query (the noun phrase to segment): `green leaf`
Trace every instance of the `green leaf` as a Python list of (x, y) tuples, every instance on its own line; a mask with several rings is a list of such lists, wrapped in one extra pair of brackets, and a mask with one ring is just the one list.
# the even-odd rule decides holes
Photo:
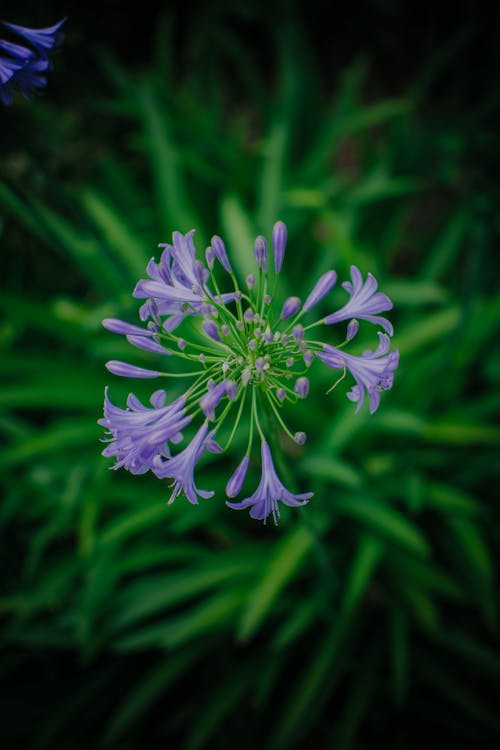
[(161, 698), (172, 683), (186, 672), (193, 663), (199, 658), (202, 648), (190, 646), (190, 648), (174, 654), (164, 654), (159, 657), (159, 663), (135, 681), (133, 687), (114, 712), (104, 732), (103, 742), (104, 746), (112, 745), (121, 737), (149, 710), (151, 706)]
[(237, 195), (231, 194), (222, 198), (220, 205), (220, 211), (223, 235), (227, 241), (231, 256), (231, 261), (242, 281), (250, 274), (254, 273), (256, 268), (253, 251), (256, 233)]
[(112, 627), (117, 630), (121, 630), (142, 620), (209, 591), (226, 582), (240, 576), (244, 577), (253, 570), (253, 562), (249, 560), (227, 562), (224, 566), (221, 560), (217, 560), (209, 565), (206, 560), (202, 569), (184, 570), (176, 572), (148, 576), (134, 584), (129, 585), (121, 594), (114, 604), (114, 615), (112, 619)]
[(419, 316), (418, 320), (397, 331), (397, 346), (403, 358), (433, 344), (454, 332), (459, 324), (461, 316), (461, 312), (458, 307), (453, 307), (425, 316)]
[(311, 549), (313, 539), (309, 531), (302, 526), (298, 526), (288, 533), (276, 547), (269, 561), (265, 566), (263, 574), (254, 589), (250, 591), (247, 604), (241, 618), (237, 631), (237, 635), (240, 640), (246, 640), (252, 637), (257, 631), (266, 617), (275, 605), (277, 599), (304, 559)]
[(442, 286), (430, 281), (424, 280), (392, 279), (384, 283), (384, 291), (393, 302), (396, 308), (407, 307), (415, 307), (427, 305), (441, 305), (448, 300), (449, 294), (447, 290)]
[(137, 87), (136, 93), (146, 140), (147, 153), (154, 182), (156, 202), (159, 222), (169, 237), (174, 228), (184, 233), (194, 228), (202, 229), (195, 220), (187, 196), (184, 177), (171, 130), (169, 115), (162, 106), (153, 86), (148, 80)]
[(328, 455), (317, 455), (311, 455), (303, 459), (300, 464), (300, 471), (306, 476), (318, 479), (330, 481), (354, 489), (359, 489), (364, 480), (363, 475), (353, 466), (344, 459), (340, 460)]
[(8, 466), (27, 461), (39, 456), (48, 454), (63, 449), (95, 443), (99, 436), (99, 428), (87, 419), (83, 420), (81, 418), (62, 421), (52, 425), (39, 433), (22, 440), (11, 446), (0, 453), (0, 466)]
[(223, 629), (229, 629), (236, 613), (241, 606), (245, 596), (244, 591), (229, 591), (215, 594), (180, 614), (144, 627), (133, 630), (128, 634), (121, 636), (114, 641), (114, 647), (120, 651), (133, 651), (156, 647), (169, 648), (177, 648), (188, 642), (214, 632), (218, 633)]
[(81, 202), (87, 214), (101, 233), (108, 245), (113, 251), (117, 259), (122, 265), (132, 283), (145, 274), (145, 268), (151, 254), (136, 236), (133, 228), (128, 222), (127, 218), (119, 214), (108, 201), (91, 188), (87, 188), (81, 195)]
[(428, 542), (422, 532), (408, 519), (395, 510), (374, 499), (353, 497), (348, 499), (339, 498), (335, 500), (335, 507), (338, 512), (352, 518), (389, 541), (405, 548), (415, 554), (422, 556), (428, 555), (430, 550)]
[(343, 614), (351, 616), (361, 600), (374, 574), (383, 553), (383, 544), (379, 539), (366, 535), (361, 538), (355, 555), (349, 567), (349, 575), (342, 603), (342, 608)]
[(263, 146), (263, 161), (260, 185), (259, 207), (258, 211), (259, 223), (265, 232), (269, 232), (275, 222), (279, 217), (279, 213), (286, 160), (286, 156), (288, 140), (288, 128), (286, 119), (277, 118), (272, 124)]
[(435, 421), (426, 425), (423, 431), (423, 437), (432, 442), (469, 446), (477, 444), (489, 444), (498, 445), (500, 442), (500, 428), (495, 427), (488, 425), (463, 423), (447, 421)]

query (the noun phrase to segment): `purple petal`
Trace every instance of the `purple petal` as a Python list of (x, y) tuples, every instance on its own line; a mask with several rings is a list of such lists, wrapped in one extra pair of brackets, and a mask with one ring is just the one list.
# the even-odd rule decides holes
[(215, 256), (219, 261), (222, 266), (227, 273), (232, 273), (232, 269), (229, 261), (224, 243), (222, 239), (218, 236), (214, 236), (211, 241), (211, 245), (213, 249)]
[(283, 263), (287, 239), (287, 230), (286, 226), (281, 220), (275, 223), (272, 232), (272, 239), (274, 254), (274, 265), (276, 273), (280, 272)]
[(254, 254), (258, 265), (265, 274), (268, 270), (267, 259), (267, 244), (265, 238), (262, 236), (258, 236), (255, 241), (254, 250)]
[(134, 346), (142, 350), (144, 350), (162, 354), (165, 355), (171, 355), (171, 352), (160, 344), (153, 340), (143, 336), (127, 335), (127, 340)]
[(296, 313), (300, 309), (301, 303), (300, 298), (296, 297), (289, 297), (284, 302), (280, 317), (283, 321)]
[(240, 492), (247, 473), (250, 459), (246, 454), (227, 483), (225, 491), (227, 496), (231, 498), (236, 497)]
[(335, 271), (331, 270), (322, 275), (305, 301), (303, 308), (304, 311), (308, 311), (318, 303), (331, 289), (335, 285), (337, 278), (337, 274)]
[(161, 372), (146, 369), (128, 364), (120, 361), (113, 360), (107, 362), (105, 365), (109, 372), (122, 377), (145, 378), (154, 378), (159, 376)]
[(102, 326), (109, 331), (119, 334), (126, 335), (133, 335), (151, 337), (155, 332), (126, 322), (119, 319), (111, 318), (102, 319)]

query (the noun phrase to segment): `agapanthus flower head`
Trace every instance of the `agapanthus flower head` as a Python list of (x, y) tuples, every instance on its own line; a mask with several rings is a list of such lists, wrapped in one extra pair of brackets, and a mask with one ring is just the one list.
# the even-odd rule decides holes
[[(311, 389), (309, 374), (318, 361), (343, 372), (341, 380), (349, 373), (355, 382), (347, 397), (356, 403), (358, 412), (367, 393), (372, 413), (379, 407), (381, 391), (391, 388), (399, 354), (395, 349), (391, 353), (388, 333), (379, 333), (380, 345), (359, 355), (345, 353), (344, 348), (357, 334), (360, 319), (380, 326), (392, 334), (392, 325), (376, 315), (393, 307), (389, 299), (377, 290), (377, 283), (371, 274), (364, 283), (358, 268), (351, 267), (351, 281), (343, 284), (351, 298), (342, 308), (322, 318), (306, 321), (312, 310), (330, 291), (338, 280), (335, 270), (325, 272), (313, 287), (303, 305), (299, 297), (280, 298), (278, 282), (288, 238), (284, 222), (277, 222), (272, 233), (272, 263), (268, 256), (267, 240), (259, 235), (254, 247), (256, 269), (240, 288), (222, 238), (215, 236), (205, 254), (206, 264), (196, 257), (193, 234), (174, 232), (172, 242), (163, 244), (160, 260), (151, 259), (146, 269), (148, 277), (138, 281), (133, 296), (145, 300), (140, 309), (141, 325), (110, 317), (102, 321), (105, 329), (125, 337), (135, 347), (153, 354), (151, 368), (114, 360), (107, 363), (108, 370), (118, 376), (145, 380), (169, 377), (186, 384), (169, 404), (163, 390), (155, 390), (147, 407), (131, 394), (125, 410), (113, 404), (105, 392), (105, 417), (99, 423), (109, 431), (104, 455), (116, 458), (115, 468), (125, 468), (135, 474), (150, 471), (159, 478), (171, 480), (170, 503), (182, 494), (193, 504), (213, 496), (213, 490), (198, 490), (193, 473), (205, 454), (225, 452), (244, 423), (248, 425), (247, 448), (226, 484), (226, 495), (231, 499), (241, 494), (257, 441), (260, 445), (262, 476), (255, 492), (239, 502), (227, 502), (232, 509), (250, 508), (250, 516), (265, 521), (271, 515), (277, 522), (280, 503), (293, 507), (307, 503), (313, 493), (288, 490), (276, 471), (271, 450), (273, 431), (283, 431), (296, 446), (303, 446), (308, 438), (302, 429), (291, 429), (282, 415), (301, 399), (307, 399)], [(347, 331), (335, 345), (310, 338), (310, 330), (320, 325), (327, 332), (332, 324), (348, 321)], [(185, 368), (168, 369), (173, 360), (181, 361)]]
[(15, 94), (19, 93), (29, 98), (46, 86), (47, 80), (45, 74), (50, 67), (50, 55), (62, 42), (64, 35), (61, 30), (66, 18), (51, 27), (33, 29), (6, 22), (1, 22), (4, 27), (23, 40), (23, 44), (0, 39), (0, 75), (0, 99), (4, 105), (11, 105)]

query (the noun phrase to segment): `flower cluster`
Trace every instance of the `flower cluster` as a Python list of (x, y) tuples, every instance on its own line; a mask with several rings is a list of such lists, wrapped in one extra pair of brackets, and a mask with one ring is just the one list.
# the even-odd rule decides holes
[(62, 42), (63, 38), (61, 28), (65, 21), (64, 19), (53, 26), (39, 29), (32, 29), (6, 22), (2, 22), (5, 27), (14, 33), (17, 37), (21, 37), (24, 43), (20, 44), (0, 39), (0, 51), (5, 54), (0, 55), (0, 99), (4, 105), (12, 105), (13, 95), (18, 92), (29, 98), (46, 85), (47, 80), (45, 75), (50, 66), (49, 54)]
[[(143, 368), (120, 361), (109, 361), (105, 367), (115, 375), (134, 378), (183, 377), (190, 383), (183, 394), (167, 404), (165, 390), (155, 390), (147, 407), (131, 393), (125, 410), (111, 403), (106, 389), (103, 418), (98, 422), (108, 430), (108, 443), (102, 454), (116, 458), (115, 468), (123, 467), (137, 475), (151, 470), (157, 477), (171, 480), (171, 502), (182, 492), (192, 504), (214, 493), (196, 488), (194, 470), (204, 452), (222, 453), (231, 443), (244, 416), (248, 415), (248, 439), (245, 454), (226, 484), (227, 505), (234, 509), (250, 508), (251, 518), (266, 520), (269, 515), (279, 518), (279, 501), (289, 506), (305, 505), (313, 493), (294, 494), (286, 488), (276, 472), (269, 443), (269, 425), (279, 426), (299, 446), (307, 439), (303, 431), (292, 432), (281, 415), (283, 405), (307, 398), (309, 390), (308, 370), (317, 359), (342, 372), (339, 382), (350, 372), (355, 382), (347, 397), (361, 407), (367, 394), (371, 414), (379, 407), (381, 391), (391, 388), (399, 356), (397, 350), (389, 351), (393, 325), (379, 314), (392, 309), (390, 298), (378, 291), (376, 279), (369, 273), (365, 281), (357, 267), (351, 266), (351, 281), (342, 284), (349, 297), (344, 307), (304, 326), (304, 319), (337, 283), (337, 273), (327, 270), (319, 279), (303, 303), (298, 297), (289, 297), (279, 307), (275, 304), (278, 277), (283, 263), (287, 238), (286, 226), (279, 220), (272, 231), (272, 259), (264, 236), (256, 237), (254, 252), (257, 272), (248, 276), (242, 290), (232, 269), (223, 241), (215, 235), (206, 251), (204, 263), (196, 257), (192, 231), (184, 235), (174, 231), (172, 244), (165, 244), (159, 262), (152, 258), (147, 267), (147, 277), (137, 283), (133, 297), (146, 300), (140, 309), (141, 326), (113, 318), (102, 321), (107, 330), (124, 335), (134, 347), (168, 357), (179, 358), (188, 365), (187, 371), (171, 372)], [(361, 319), (381, 327), (378, 347), (359, 356), (345, 353), (342, 348), (356, 336)], [(254, 441), (260, 441), (262, 478), (255, 492), (239, 502), (231, 501), (242, 492)], [(344, 341), (336, 347), (308, 337), (312, 328), (346, 322)], [(183, 442), (183, 432), (193, 424), (196, 431), (184, 448), (172, 456), (173, 447)], [(220, 274), (232, 283), (230, 292), (220, 291)], [(218, 444), (224, 436), (225, 446)]]

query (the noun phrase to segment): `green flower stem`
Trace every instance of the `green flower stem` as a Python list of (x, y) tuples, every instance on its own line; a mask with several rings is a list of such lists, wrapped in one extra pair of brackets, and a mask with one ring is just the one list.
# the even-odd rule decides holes
[(233, 427), (229, 437), (223, 449), (224, 453), (231, 444), (235, 434), (241, 418), (244, 406), (246, 400), (247, 390), (245, 389), (241, 397), (240, 403)]
[(337, 385), (346, 377), (347, 371), (346, 367), (343, 368), (343, 373), (331, 387), (326, 391), (326, 395), (327, 395), (336, 388)]
[(184, 373), (166, 373), (162, 372), (158, 375), (161, 377), (171, 377), (175, 378), (192, 377), (198, 376), (200, 373), (206, 374), (206, 370), (197, 370), (199, 371)]
[[(206, 352), (214, 356), (214, 349), (187, 340), (182, 337), (178, 337), (170, 332), (163, 332), (158, 334), (159, 336), (175, 342), (176, 349), (172, 351), (173, 355), (193, 360), (197, 358), (196, 355), (191, 355), (179, 350), (177, 342), (181, 338), (186, 341), (186, 346), (194, 348), (202, 352)], [(228, 347), (215, 341), (214, 344), (217, 344), (226, 350)]]
[(293, 434), (288, 427), (279, 413), (277, 406), (271, 393), (267, 392), (266, 395), (270, 405), (279, 423), (285, 432), (292, 441), (295, 442), (295, 438)]
[(252, 393), (252, 412), (255, 418), (255, 422), (262, 441), (262, 442), (266, 442), (266, 440), (259, 420), (257, 407), (256, 400), (256, 389), (255, 384), (251, 387), (253, 388)]

